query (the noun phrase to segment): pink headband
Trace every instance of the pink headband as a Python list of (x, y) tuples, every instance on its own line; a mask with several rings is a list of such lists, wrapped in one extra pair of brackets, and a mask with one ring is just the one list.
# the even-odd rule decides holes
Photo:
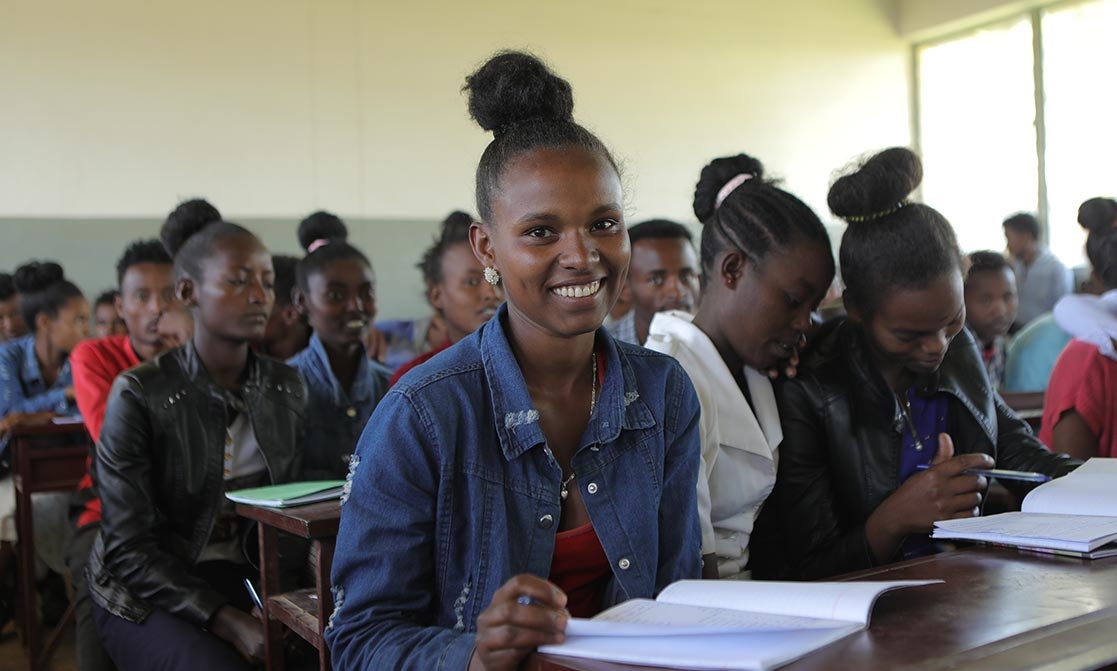
[(326, 245), (330, 242), (328, 239), (316, 239), (307, 247), (307, 251), (308, 255), (313, 252), (317, 250), (317, 249)]
[(743, 183), (754, 177), (754, 175), (746, 173), (740, 173), (727, 182), (718, 192), (715, 201), (715, 210), (720, 207), (726, 198)]

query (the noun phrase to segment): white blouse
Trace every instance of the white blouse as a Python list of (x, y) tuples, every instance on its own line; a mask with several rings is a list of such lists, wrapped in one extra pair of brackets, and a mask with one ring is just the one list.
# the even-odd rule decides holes
[(764, 374), (746, 366), (744, 372), (755, 414), (710, 339), (692, 323), (692, 315), (677, 311), (657, 313), (653, 319), (645, 346), (676, 358), (691, 378), (700, 402), (701, 469), (698, 484), (698, 509), (702, 532), (702, 554), (716, 554), (720, 577), (747, 578), (748, 544), (760, 508), (774, 487), (777, 467), (777, 449), (783, 436), (772, 385)]

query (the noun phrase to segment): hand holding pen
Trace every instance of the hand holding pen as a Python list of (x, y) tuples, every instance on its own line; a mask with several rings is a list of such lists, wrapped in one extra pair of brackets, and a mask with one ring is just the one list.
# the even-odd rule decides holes
[(490, 604), (478, 617), (475, 651), (469, 667), (470, 671), (500, 671), (516, 669), (525, 657), (541, 645), (561, 643), (569, 616), (565, 609), (567, 597), (556, 585), (541, 578), (528, 574), (522, 574), (512, 578), (496, 591)]

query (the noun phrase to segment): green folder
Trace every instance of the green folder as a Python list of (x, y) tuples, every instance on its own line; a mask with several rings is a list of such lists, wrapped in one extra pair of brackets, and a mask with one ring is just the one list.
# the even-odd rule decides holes
[(340, 498), (345, 482), (345, 480), (323, 480), (291, 483), (244, 489), (226, 493), (226, 497), (234, 502), (269, 507), (289, 507)]

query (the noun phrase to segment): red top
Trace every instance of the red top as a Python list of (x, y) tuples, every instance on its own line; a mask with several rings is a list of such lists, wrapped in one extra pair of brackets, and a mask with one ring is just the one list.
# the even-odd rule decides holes
[(577, 528), (557, 533), (551, 567), (550, 580), (568, 596), (567, 609), (573, 617), (589, 618), (602, 611), (602, 603), (607, 584), (612, 576), (611, 566), (592, 525), (591, 521)]
[[(573, 617), (591, 617), (601, 612), (604, 594), (612, 573), (610, 562), (601, 545), (592, 523), (588, 522), (580, 527), (557, 533), (551, 567), (550, 580), (568, 596), (567, 609)], [(603, 385), (606, 359), (601, 351), (594, 351), (597, 362), (598, 389)]]
[[(120, 335), (82, 341), (72, 352), (69, 357), (74, 383), (76, 401), (86, 427), (94, 441), (98, 441), (103, 422), (108, 396), (113, 382), (118, 374), (141, 363), (131, 345), (128, 335)], [(91, 456), (87, 461), (85, 474), (76, 488), (82, 495), (84, 509), (76, 522), (79, 528), (91, 523), (99, 522), (101, 518), (100, 500), (92, 493), (93, 484), (90, 474)]]
[(446, 343), (439, 347), (418, 356), (406, 363), (396, 370), (390, 379), (389, 386), (394, 386), (401, 377), (412, 369), (427, 361), (451, 346), (451, 344), (448, 340)]
[(1057, 360), (1050, 377), (1046, 393), (1039, 439), (1046, 445), (1051, 446), (1054, 426), (1066, 411), (1074, 410), (1082, 417), (1093, 434), (1098, 437), (1097, 457), (1117, 457), (1117, 362), (1101, 354), (1096, 346), (1075, 339), (1069, 342)]

